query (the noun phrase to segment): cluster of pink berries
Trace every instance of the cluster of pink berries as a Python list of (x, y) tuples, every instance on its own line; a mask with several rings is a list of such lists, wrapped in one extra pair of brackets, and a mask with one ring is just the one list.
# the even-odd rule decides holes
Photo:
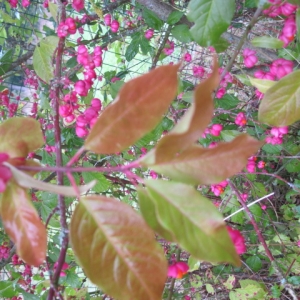
[(217, 184), (213, 185), (211, 185), (211, 190), (214, 194), (216, 196), (220, 196), (223, 192), (224, 194), (224, 191), (228, 184), (227, 180), (225, 180)]
[[(216, 96), (214, 96), (218, 99), (220, 99), (225, 95), (228, 84), (233, 82), (233, 78), (231, 74), (228, 72), (227, 72), (224, 77), (221, 81), (220, 83), (220, 87), (216, 93)], [(223, 73), (224, 69), (225, 68), (219, 68), (218, 72), (219, 72), (220, 76)]]
[(258, 61), (258, 59), (256, 55), (256, 51), (254, 50), (248, 49), (250, 48), (245, 48), (243, 51), (243, 53), (244, 63), (247, 68), (252, 68)]
[(193, 66), (193, 75), (198, 78), (202, 78), (203, 77), (205, 73), (205, 69), (201, 66)]
[(101, 99), (95, 98), (91, 100), (91, 106), (84, 111), (83, 114), (79, 115), (76, 120), (76, 127), (75, 131), (77, 136), (82, 138), (83, 137), (87, 136), (89, 131), (89, 128), (92, 128), (96, 122), (100, 111), (102, 107)]
[(266, 162), (264, 161), (260, 161), (257, 163), (256, 164), (257, 158), (258, 157), (253, 156), (249, 158), (247, 164), (246, 169), (247, 169), (249, 173), (254, 173), (256, 171), (256, 167), (260, 169), (264, 169), (266, 165)]
[(85, 1), (83, 0), (73, 0), (72, 2), (72, 6), (74, 9), (75, 10), (78, 12), (80, 12), (84, 7)]
[(26, 77), (24, 81), (24, 84), (30, 87), (32, 87), (36, 90), (37, 90), (39, 85), (38, 81), (38, 77), (37, 76), (33, 70), (28, 70), (30, 69), (26, 68), (24, 70)]
[(270, 135), (266, 137), (265, 142), (266, 140), (266, 143), (274, 145), (282, 144), (283, 142), (283, 138), (288, 132), (288, 127), (286, 126), (282, 127), (273, 127), (270, 131)]
[(112, 20), (112, 18), (111, 14), (106, 14), (104, 17), (104, 22), (106, 26), (110, 27), (111, 31), (115, 33), (118, 32), (120, 25), (118, 21), (116, 20)]
[(9, 155), (5, 153), (0, 153), (0, 193), (4, 192), (6, 188), (6, 186), (8, 182), (11, 178), (12, 177), (12, 173), (11, 173), (10, 169), (3, 165), (2, 163), (7, 161), (9, 159)]
[(168, 56), (172, 54), (174, 51), (174, 49), (175, 45), (173, 41), (167, 40), (165, 47), (163, 50), (164, 54)]
[(258, 159), (254, 156), (253, 156), (249, 158), (247, 164), (246, 169), (247, 169), (249, 173), (254, 173), (256, 169), (256, 161)]
[(145, 35), (144, 35), (146, 39), (150, 40), (153, 36), (154, 34), (154, 30), (152, 29), (148, 29), (147, 31), (146, 29)]
[(266, 10), (264, 10), (264, 14), (268, 15), (270, 17), (277, 17), (281, 15), (287, 17), (284, 21), (284, 25), (281, 33), (278, 38), (284, 42), (284, 47), (285, 47), (291, 42), (294, 40), (297, 28), (296, 22), (295, 19), (295, 11), (297, 10), (298, 6), (281, 0), (269, 0), (269, 2), (273, 4)]
[[(9, 3), (12, 8), (16, 8), (18, 4), (18, 0), (8, 0)], [(30, 5), (30, 1), (28, 0), (21, 0), (21, 6), (24, 8), (26, 8)]]
[[(2, 260), (6, 260), (8, 258), (10, 253), (10, 249), (7, 245), (7, 243), (3, 243), (0, 247), (0, 261)], [(1, 169), (1, 165), (0, 167)]]
[(235, 124), (239, 126), (245, 126), (247, 122), (247, 120), (245, 114), (243, 112), (239, 112), (241, 113), (238, 113), (235, 119)]
[[(6, 107), (8, 111), (8, 115), (9, 117), (13, 117), (17, 111), (18, 107), (18, 103), (16, 102), (10, 102), (9, 95), (9, 91), (10, 90), (6, 89), (1, 92), (0, 93), (0, 105), (4, 106)], [(2, 108), (2, 110), (0, 110), (0, 115), (4, 117), (5, 116), (5, 112)]]
[[(264, 72), (266, 71), (259, 70), (254, 73), (254, 77), (260, 79), (274, 80), (278, 79), (278, 80), (282, 78), (292, 72), (293, 70), (294, 65), (292, 61), (284, 59), (285, 58), (280, 58), (278, 59), (273, 61), (270, 66), (270, 71), (268, 72)], [(257, 90), (255, 92), (258, 98), (260, 99), (262, 98), (264, 94)]]
[[(185, 53), (184, 57), (184, 61), (189, 62), (191, 62), (192, 58), (191, 54), (187, 52), (188, 53)], [(195, 74), (194, 75), (195, 77)]]
[(57, 32), (58, 37), (62, 38), (68, 36), (68, 34), (75, 34), (77, 29), (76, 23), (74, 19), (70, 17), (69, 17), (63, 22), (62, 22), (58, 25)]
[(77, 58), (77, 62), (83, 66), (85, 70), (83, 74), (84, 74), (84, 80), (80, 80), (75, 83), (74, 88), (78, 95), (83, 96), (87, 96), (88, 93), (93, 84), (93, 82), (97, 77), (96, 73), (94, 69), (102, 65), (102, 54), (103, 52), (101, 47), (99, 46), (95, 46), (93, 54), (89, 54), (88, 51), (87, 47), (84, 45), (79, 45), (78, 47), (77, 54), (78, 52)]
[(223, 126), (220, 124), (213, 124), (209, 130), (209, 133), (214, 136), (220, 136), (221, 131), (223, 130)]

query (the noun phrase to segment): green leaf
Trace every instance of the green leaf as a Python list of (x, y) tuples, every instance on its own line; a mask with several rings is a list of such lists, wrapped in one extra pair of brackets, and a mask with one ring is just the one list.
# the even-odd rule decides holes
[(206, 289), (207, 293), (212, 294), (216, 293), (215, 292), (215, 290), (213, 286), (214, 285), (209, 284), (205, 284)]
[(109, 182), (103, 174), (98, 172), (97, 173), (93, 172), (84, 172), (83, 171), (82, 176), (84, 180), (86, 184), (87, 183), (91, 181), (96, 180), (97, 182), (93, 188), (91, 189), (94, 191), (98, 193), (101, 193), (107, 191), (111, 186), (110, 182)]
[(194, 271), (199, 270), (199, 269), (201, 262), (197, 259), (196, 259), (191, 255), (190, 255), (188, 260), (189, 272), (193, 272)]
[(185, 24), (179, 24), (181, 25), (176, 25), (171, 31), (172, 35), (179, 41), (183, 43), (188, 43), (192, 41), (192, 37), (190, 33), (189, 27)]
[(0, 62), (0, 76), (4, 75), (7, 71), (11, 65), (11, 64), (13, 57), (13, 53), (14, 53), (13, 49), (10, 49), (1, 57)]
[(24, 300), (40, 300), (40, 297), (37, 296), (33, 294), (29, 293), (25, 292), (27, 291), (22, 290), (21, 292)]
[(147, 39), (143, 36), (141, 36), (139, 40), (140, 49), (141, 49), (143, 55), (145, 55), (152, 50), (152, 48), (148, 39)]
[(300, 88), (299, 84), (300, 78), (300, 69), (284, 77), (268, 90), (265, 95), (260, 104), (258, 115), (259, 121), (267, 124), (273, 126), (287, 126), (292, 124), (300, 119)]
[(221, 131), (221, 135), (222, 139), (226, 142), (229, 142), (233, 140), (242, 133), (236, 130), (223, 130)]
[(139, 50), (139, 41), (136, 39), (132, 39), (131, 43), (127, 46), (125, 54), (125, 57), (128, 62), (130, 61), (138, 54)]
[(156, 214), (155, 208), (155, 204), (147, 191), (147, 190), (137, 187), (140, 209), (142, 215), (143, 215), (144, 219), (147, 223), (156, 233), (170, 241), (176, 241), (171, 231), (169, 231), (162, 226), (161, 225), (158, 220)]
[(297, 29), (296, 34), (298, 42), (300, 38), (300, 9), (297, 9), (296, 14), (296, 21)]
[(251, 40), (251, 44), (255, 47), (268, 48), (275, 49), (279, 49), (283, 48), (284, 44), (282, 40), (273, 37), (265, 36), (261, 36), (263, 37), (258, 37), (254, 38)]
[(55, 22), (57, 19), (58, 5), (54, 3), (50, 2), (49, 3), (49, 9), (52, 16)]
[(198, 146), (193, 146), (179, 154), (174, 158), (167, 161), (159, 162), (152, 164), (147, 164), (147, 161), (141, 160), (141, 164), (167, 176), (174, 180), (190, 184), (216, 184), (242, 170), (246, 165), (249, 157), (255, 153), (260, 147), (263, 144), (246, 134), (241, 134), (231, 142), (221, 143), (213, 148), (205, 148)]
[(223, 52), (229, 47), (230, 43), (226, 40), (224, 38), (220, 37), (218, 41), (214, 43), (214, 47), (217, 53), (219, 53)]
[(213, 204), (192, 187), (181, 183), (176, 183), (163, 180), (145, 180), (144, 184), (146, 185), (148, 194), (155, 205), (156, 216), (158, 221), (167, 231), (172, 232), (176, 240), (180, 247), (187, 251), (197, 259), (212, 262), (227, 262), (239, 266), (240, 260), (229, 237), (226, 226), (222, 216)]
[(169, 15), (167, 19), (167, 23), (170, 25), (173, 25), (177, 23), (182, 17), (184, 15), (183, 12), (177, 10), (173, 10), (175, 11), (172, 11), (170, 15)]
[(14, 24), (19, 20), (11, 18), (11, 16), (6, 13), (2, 10), (0, 10), (0, 13), (2, 20), (3, 18), (3, 22), (11, 24)]
[(189, 20), (195, 22), (194, 26), (192, 27), (190, 31), (194, 39), (199, 45), (204, 47), (213, 45), (217, 43), (222, 33), (227, 29), (230, 24), (234, 14), (235, 10), (235, 0), (227, 0), (224, 4), (224, 0), (192, 0), (188, 6), (188, 12), (187, 16)]
[(237, 106), (240, 102), (238, 98), (230, 94), (226, 94), (220, 99), (216, 99), (215, 102), (217, 108), (219, 108), (219, 107), (224, 109), (227, 110), (234, 108), (238, 107)]
[(134, 79), (124, 84), (119, 93), (114, 103), (110, 105), (104, 110), (91, 130), (85, 142), (86, 149), (102, 154), (116, 153), (125, 149), (155, 127), (160, 120), (174, 98), (177, 91), (177, 75), (178, 65), (167, 65), (155, 69), (144, 75)]
[(265, 93), (273, 86), (276, 84), (276, 81), (273, 81), (265, 79), (259, 79), (248, 76), (251, 84), (259, 90), (260, 92)]
[(298, 160), (292, 159), (294, 160), (287, 161), (289, 162), (285, 165), (285, 169), (290, 173), (299, 173), (300, 171), (300, 161)]
[(57, 36), (49, 36), (40, 41), (40, 42), (36, 47), (33, 54), (33, 66), (36, 73), (42, 80), (49, 84), (51, 79), (54, 77), (54, 73), (53, 75), (54, 70), (52, 60), (54, 52), (57, 47), (59, 39)]
[(115, 199), (101, 196), (89, 196), (81, 198), (79, 203), (76, 208), (72, 217), (70, 227), (70, 239), (73, 250), (80, 264), (83, 268), (85, 273), (92, 282), (97, 285), (106, 293), (115, 298), (124, 300), (139, 299), (161, 299), (162, 294), (167, 273), (167, 264), (162, 249), (155, 241), (153, 233), (146, 224), (142, 217), (135, 212), (131, 207)]
[(15, 284), (11, 281), (2, 281), (4, 280), (0, 281), (0, 296), (4, 298), (13, 298), (11, 297), (16, 296), (20, 293), (19, 292), (15, 290), (14, 285)]
[(45, 226), (42, 223), (38, 214), (28, 196), (27, 191), (19, 186), (15, 182), (10, 182), (1, 198), (0, 205), (0, 212), (3, 224), (6, 232), (9, 236), (16, 246), (17, 254), (28, 264), (38, 266), (42, 264), (46, 258), (47, 240), (47, 235)]
[(248, 8), (256, 8), (258, 4), (258, 0), (245, 0), (245, 7)]
[(263, 212), (260, 205), (259, 204), (255, 204), (250, 207), (249, 208), (249, 209), (253, 216), (256, 222), (260, 222), (262, 217)]
[(160, 30), (164, 23), (155, 13), (150, 10), (143, 8), (142, 12), (143, 16), (143, 17), (145, 21), (148, 26), (157, 30)]
[(296, 285), (300, 285), (300, 276), (291, 276), (293, 277), (289, 277), (288, 280), (289, 283), (296, 286)]
[(42, 132), (40, 123), (38, 121), (31, 118), (19, 117), (13, 117), (3, 122), (0, 126), (0, 152), (5, 152), (9, 154), (10, 158), (22, 157), (26, 157), (29, 152), (33, 152), (39, 148), (44, 144), (44, 140)]
[(251, 256), (246, 259), (246, 264), (253, 270), (251, 271), (258, 272), (262, 267), (262, 263), (261, 259), (257, 256)]
[(189, 92), (185, 92), (182, 97), (182, 100), (188, 103), (192, 103), (194, 101), (193, 96), (194, 93), (191, 91), (187, 91)]
[(223, 285), (227, 288), (225, 289), (231, 290), (233, 289), (235, 285), (236, 279), (233, 275), (230, 275), (226, 281), (226, 282), (223, 283)]
[(122, 87), (125, 83), (123, 80), (119, 80), (115, 82), (110, 85), (110, 92), (113, 99), (115, 99), (119, 92)]

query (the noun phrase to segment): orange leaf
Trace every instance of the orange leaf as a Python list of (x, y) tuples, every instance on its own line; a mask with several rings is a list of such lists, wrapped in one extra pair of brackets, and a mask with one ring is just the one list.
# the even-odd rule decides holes
[(246, 134), (241, 134), (230, 142), (220, 144), (214, 148), (205, 148), (195, 145), (186, 150), (173, 159), (162, 163), (157, 163), (153, 165), (148, 165), (152, 169), (169, 177), (172, 179), (191, 184), (216, 184), (229, 177), (234, 175), (242, 170), (242, 168), (246, 166), (248, 158), (254, 154), (264, 143), (255, 139)]
[(10, 158), (21, 157), (26, 157), (30, 151), (32, 152), (41, 147), (44, 143), (43, 135), (41, 129), (40, 123), (37, 121), (31, 118), (13, 117), (3, 122), (0, 126), (0, 152), (4, 152), (9, 154)]
[(30, 200), (26, 190), (11, 180), (1, 198), (0, 205), (0, 212), (5, 230), (16, 246), (17, 254), (29, 265), (39, 266), (46, 259), (47, 237), (45, 226), (43, 225), (37, 212)]
[(135, 212), (131, 207), (115, 199), (102, 196), (89, 196), (82, 198), (77, 206), (71, 220), (70, 229), (70, 239), (73, 250), (86, 274), (92, 282), (100, 287), (104, 292), (117, 299), (122, 300), (142, 299), (161, 300), (164, 285), (167, 275), (167, 263), (161, 248), (155, 241), (153, 232), (147, 225), (140, 215)]
[(213, 105), (212, 93), (219, 83), (218, 64), (215, 56), (213, 70), (211, 76), (199, 84), (196, 88), (194, 94), (194, 102), (189, 109), (169, 134), (162, 138), (157, 145), (154, 151), (149, 152), (149, 154), (144, 156), (143, 160), (153, 159), (158, 163), (170, 160), (179, 152), (184, 150), (199, 139), (210, 122), (212, 118), (214, 106)]
[(85, 142), (85, 148), (99, 154), (103, 154), (116, 153), (125, 149), (155, 127), (160, 120), (174, 98), (177, 92), (177, 72), (180, 65), (170, 65), (160, 67), (144, 75), (134, 79), (124, 84), (114, 103), (108, 106), (100, 116), (87, 138)]

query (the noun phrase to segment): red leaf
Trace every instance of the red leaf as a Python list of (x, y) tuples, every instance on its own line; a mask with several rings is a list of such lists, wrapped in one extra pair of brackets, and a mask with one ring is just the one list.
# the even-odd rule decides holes
[(39, 266), (45, 260), (47, 244), (47, 236), (45, 227), (42, 223), (38, 214), (31, 202), (25, 189), (12, 182), (10, 182), (2, 196), (0, 203), (0, 212), (5, 230), (16, 246), (17, 254), (29, 265)]

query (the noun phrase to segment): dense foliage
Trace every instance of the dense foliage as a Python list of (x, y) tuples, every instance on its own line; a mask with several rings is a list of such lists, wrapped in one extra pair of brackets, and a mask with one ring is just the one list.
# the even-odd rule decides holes
[(262, 0), (201, 0), (160, 2), (155, 0), (86, 1), (82, 0), (37, 2), (8, 0), (1, 3), (0, 48), (0, 208), (1, 224), (0, 233), (1, 299), (117, 299), (121, 300), (200, 299), (298, 299), (300, 292), (300, 167), (299, 122), (300, 118), (299, 59), (300, 1)]

